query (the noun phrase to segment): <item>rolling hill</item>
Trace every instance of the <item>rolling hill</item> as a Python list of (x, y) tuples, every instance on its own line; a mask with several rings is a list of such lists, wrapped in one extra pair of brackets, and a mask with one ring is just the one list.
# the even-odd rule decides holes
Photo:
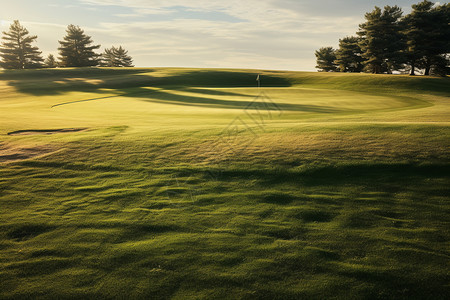
[[(0, 72), (0, 298), (151, 298), (198, 299), (224, 298), (411, 299), (445, 299), (450, 292), (449, 258), (450, 124), (450, 79), (383, 75), (244, 70), (161, 68), (149, 69), (113, 69), (89, 68), (7, 71)], [(257, 88), (257, 74), (261, 77), (261, 88)]]

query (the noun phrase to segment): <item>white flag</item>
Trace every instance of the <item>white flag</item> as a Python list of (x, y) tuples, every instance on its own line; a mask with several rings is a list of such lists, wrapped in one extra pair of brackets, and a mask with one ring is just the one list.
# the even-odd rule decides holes
[(256, 81), (260, 81), (260, 75), (258, 74)]

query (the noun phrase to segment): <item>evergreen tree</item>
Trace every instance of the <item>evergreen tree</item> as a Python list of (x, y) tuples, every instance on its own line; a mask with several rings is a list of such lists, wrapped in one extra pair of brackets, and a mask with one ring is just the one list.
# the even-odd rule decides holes
[(118, 47), (120, 48), (116, 48), (113, 50), (116, 58), (117, 64), (116, 66), (121, 67), (134, 67), (132, 57), (128, 55), (128, 51), (127, 51), (121, 46)]
[(429, 41), (427, 32), (429, 32), (433, 26), (433, 22), (431, 19), (431, 10), (433, 6), (432, 2), (426, 0), (418, 4), (412, 6), (412, 12), (404, 18), (405, 29), (405, 33), (407, 40), (407, 45), (406, 52), (409, 64), (411, 65), (411, 70), (410, 75), (415, 75), (415, 68), (426, 55), (424, 48)]
[(41, 53), (38, 48), (31, 45), (37, 38), (37, 36), (30, 36), (28, 30), (22, 26), (18, 20), (16, 20), (11, 24), (8, 32), (3, 32), (4, 36), (2, 37), (3, 41), (0, 47), (0, 56), (2, 57), (1, 66), (6, 69), (19, 69), (38, 68), (42, 66), (43, 57), (41, 57)]
[(438, 6), (434, 7), (431, 12), (433, 20), (435, 25), (433, 29), (429, 34), (433, 39), (430, 44), (426, 52), (425, 65), (425, 75), (428, 75), (432, 69), (439, 69), (443, 70), (447, 64), (447, 72), (448, 70), (449, 59), (448, 55), (450, 52), (450, 3), (449, 3)]
[(402, 16), (402, 10), (397, 6), (385, 6), (383, 11), (378, 7), (365, 15), (366, 22), (359, 25), (360, 30), (357, 34), (362, 38), (360, 43), (368, 72), (379, 73), (386, 72), (390, 73), (394, 70), (399, 69), (405, 61), (404, 48), (405, 50), (404, 37), (402, 33), (402, 22), (399, 21)]
[(93, 51), (101, 47), (98, 45), (92, 45), (93, 42), (90, 36), (86, 35), (83, 30), (79, 27), (74, 25), (69, 25), (66, 31), (66, 35), (63, 41), (59, 41), (61, 47), (58, 48), (60, 55), (61, 66), (66, 67), (83, 67), (94, 66), (98, 65), (99, 61), (99, 55)]
[(339, 40), (339, 48), (336, 52), (336, 60), (335, 62), (338, 66), (341, 72), (361, 72), (363, 69), (363, 62), (364, 60), (362, 56), (362, 51), (360, 45), (360, 38), (352, 36), (353, 37), (347, 37)]
[(117, 48), (113, 46), (113, 47), (105, 49), (104, 53), (102, 55), (101, 62), (101, 66), (108, 67), (133, 67), (132, 60), (131, 56), (128, 55), (128, 51), (127, 51), (121, 46)]
[(113, 51), (114, 47), (110, 48), (106, 48), (103, 53), (102, 53), (100, 62), (100, 66), (105, 67), (114, 67), (115, 65), (115, 57), (113, 53)]
[(321, 48), (315, 52), (315, 55), (317, 59), (317, 64), (316, 68), (319, 69), (319, 72), (330, 72), (337, 71), (337, 67), (335, 63), (336, 57), (336, 50), (331, 47), (323, 47)]
[(450, 4), (446, 4), (438, 6), (427, 0), (421, 2), (412, 6), (412, 12), (404, 18), (405, 28), (405, 34), (407, 38), (407, 52), (409, 63), (411, 66), (411, 75), (415, 75), (415, 70), (416, 66), (425, 68), (425, 75), (429, 75), (432, 67), (438, 64), (441, 69), (445, 59), (445, 54), (449, 52), (450, 30)]
[(445, 76), (450, 74), (450, 54), (444, 54), (442, 55), (434, 56), (432, 60), (433, 69), (432, 67), (431, 72), (434, 75), (442, 76), (446, 77)]
[(56, 68), (58, 65), (58, 63), (53, 54), (49, 54), (47, 58), (46, 58), (44, 62), (45, 66), (45, 67), (50, 68)]

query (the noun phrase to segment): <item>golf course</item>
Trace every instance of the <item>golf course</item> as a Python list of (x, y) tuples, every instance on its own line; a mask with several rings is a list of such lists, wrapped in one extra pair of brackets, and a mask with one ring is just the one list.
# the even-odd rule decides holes
[(0, 299), (399, 299), (447, 299), (450, 291), (450, 78), (418, 76), (227, 69), (151, 68), (63, 68), (35, 70), (0, 70)]

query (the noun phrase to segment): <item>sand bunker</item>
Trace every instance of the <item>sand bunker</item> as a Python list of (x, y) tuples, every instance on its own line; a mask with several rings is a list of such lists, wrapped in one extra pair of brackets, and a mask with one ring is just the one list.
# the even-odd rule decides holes
[(67, 128), (63, 129), (58, 129), (38, 130), (21, 130), (7, 133), (9, 134), (7, 135), (40, 135), (38, 134), (45, 135), (61, 133), (67, 133), (83, 131), (89, 129), (87, 128)]
[(54, 152), (58, 149), (56, 149), (47, 145), (39, 146), (13, 145), (1, 144), (0, 142), (0, 163), (16, 162), (28, 159), (43, 156)]

